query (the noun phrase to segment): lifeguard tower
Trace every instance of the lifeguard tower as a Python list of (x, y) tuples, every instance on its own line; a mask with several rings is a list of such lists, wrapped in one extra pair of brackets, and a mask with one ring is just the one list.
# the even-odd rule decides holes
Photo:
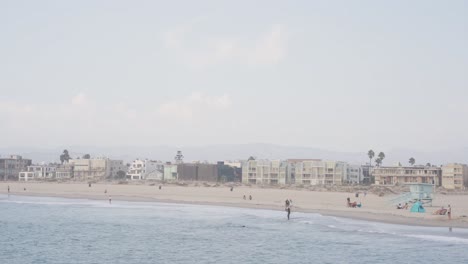
[(429, 206), (432, 206), (432, 201), (435, 195), (434, 188), (434, 184), (422, 183), (408, 183), (409, 189), (410, 187), (410, 192), (401, 195), (391, 200), (393, 204), (404, 203), (414, 203), (418, 201), (422, 204)]

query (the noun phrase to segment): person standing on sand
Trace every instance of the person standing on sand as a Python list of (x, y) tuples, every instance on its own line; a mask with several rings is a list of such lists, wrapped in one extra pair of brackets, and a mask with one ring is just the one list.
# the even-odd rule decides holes
[(252, 196), (250, 194), (249, 196), (249, 200), (252, 200)]
[(8, 193), (10, 193), (10, 186), (8, 184), (7, 190), (8, 188)]
[(246, 200), (246, 195), (245, 196), (244, 194), (243, 199)]
[(111, 204), (112, 199), (110, 195), (109, 198), (109, 204)]
[(448, 204), (447, 216), (448, 214), (448, 219), (451, 220), (452, 218), (451, 206), (449, 205)]

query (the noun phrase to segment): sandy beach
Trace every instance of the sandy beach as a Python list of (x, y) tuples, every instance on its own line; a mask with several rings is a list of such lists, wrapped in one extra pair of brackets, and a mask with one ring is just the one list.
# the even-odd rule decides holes
[[(273, 189), (243, 186), (234, 187), (232, 192), (228, 186), (209, 187), (203, 186), (190, 186), (164, 185), (159, 189), (159, 184), (153, 185), (139, 185), (107, 183), (96, 183), (89, 187), (87, 183), (55, 183), (33, 182), (0, 182), (0, 194), (7, 194), (7, 187), (10, 186), (10, 195), (45, 196), (102, 200), (106, 204), (110, 195), (113, 201), (139, 201), (200, 204), (277, 210), (284, 211), (284, 203), (286, 199), (291, 199), (293, 203), (292, 217), (295, 212), (309, 212), (340, 217), (398, 224), (426, 226), (455, 227), (468, 228), (468, 195), (451, 195), (437, 194), (432, 207), (426, 207), (426, 213), (412, 213), (408, 210), (397, 210), (391, 202), (392, 195), (381, 197), (373, 194), (361, 195), (357, 199), (354, 193), (338, 192), (320, 192), (305, 190), (279, 189)], [(431, 214), (442, 206), (446, 207), (449, 203), (452, 207), (452, 221), (445, 216)], [(345, 205), (347, 196), (353, 201), (362, 202), (362, 208), (350, 208)], [(248, 200), (251, 194), (253, 200)], [(244, 194), (247, 199), (243, 199)]]

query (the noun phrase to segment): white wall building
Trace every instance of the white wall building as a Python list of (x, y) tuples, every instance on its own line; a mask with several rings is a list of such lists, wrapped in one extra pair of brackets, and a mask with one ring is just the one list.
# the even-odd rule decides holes
[(135, 159), (131, 164), (127, 172), (127, 179), (132, 180), (142, 180), (146, 179), (153, 180), (163, 180), (164, 176), (164, 164), (159, 161), (149, 160), (147, 159), (143, 160)]
[(248, 184), (287, 184), (287, 169), (288, 165), (286, 161), (274, 160), (273, 161), (267, 160), (248, 160), (243, 163), (242, 168), (242, 182)]
[(19, 173), (19, 180), (21, 181), (25, 181), (34, 179), (35, 180), (50, 179), (55, 178), (56, 167), (52, 166), (42, 165), (32, 165), (27, 167), (25, 171)]
[(362, 166), (358, 165), (347, 165), (346, 168), (347, 171), (346, 178), (344, 181), (345, 183), (352, 184), (359, 184), (363, 182), (364, 177), (363, 170)]

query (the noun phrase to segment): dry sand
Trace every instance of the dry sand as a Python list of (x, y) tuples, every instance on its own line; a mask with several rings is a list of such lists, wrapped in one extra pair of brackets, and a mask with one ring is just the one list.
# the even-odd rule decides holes
[[(398, 224), (429, 226), (460, 227), (468, 228), (468, 195), (448, 195), (438, 194), (433, 202), (433, 207), (426, 207), (426, 213), (411, 213), (407, 210), (397, 210), (390, 201), (392, 196), (379, 197), (373, 194), (361, 195), (356, 199), (354, 193), (338, 192), (320, 192), (304, 190), (282, 189), (272, 189), (242, 186), (234, 187), (232, 193), (227, 185), (218, 187), (162, 185), (162, 189), (158, 189), (159, 183), (153, 186), (147, 185), (133, 185), (105, 183), (96, 183), (89, 187), (87, 183), (56, 183), (14, 182), (0, 182), (0, 193), (5, 194), (9, 185), (11, 195), (46, 196), (103, 200), (103, 204), (108, 201), (108, 196), (112, 195), (112, 200), (187, 203), (227, 206), (249, 208), (257, 208), (279, 210), (284, 212), (284, 201), (290, 198), (293, 202), (292, 216), (294, 211), (319, 213), (325, 215)], [(449, 221), (447, 216), (432, 215), (433, 212), (443, 206), (447, 207), (449, 203), (452, 207), (452, 220)], [(347, 208), (346, 203), (346, 197), (362, 203), (362, 208)], [(249, 201), (248, 196), (252, 195), (253, 199)], [(247, 199), (242, 199), (245, 194)], [(107, 194), (103, 193), (107, 189)]]

